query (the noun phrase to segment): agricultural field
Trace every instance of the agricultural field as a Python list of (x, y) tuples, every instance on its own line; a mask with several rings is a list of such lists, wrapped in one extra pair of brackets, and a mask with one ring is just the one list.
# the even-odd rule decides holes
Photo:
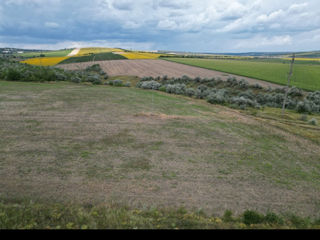
[(95, 54), (110, 52), (116, 52), (123, 51), (122, 49), (112, 48), (105, 48), (94, 47), (90, 48), (81, 48), (78, 54), (76, 55), (79, 56)]
[(94, 64), (99, 64), (104, 71), (108, 73), (109, 76), (131, 76), (146, 77), (150, 76), (155, 77), (168, 75), (166, 76), (171, 77), (181, 77), (185, 75), (192, 77), (213, 78), (211, 77), (220, 78), (225, 81), (230, 77), (236, 77), (244, 79), (253, 84), (258, 83), (264, 86), (276, 87), (279, 85), (246, 77), (240, 77), (236, 75), (232, 74), (226, 74), (221, 72), (200, 68), (163, 60), (142, 60), (128, 60), (106, 61), (86, 62), (66, 64), (60, 64), (56, 67), (62, 68), (68, 70), (73, 70), (84, 69)]
[[(289, 65), (280, 63), (252, 61), (228, 60), (202, 59), (180, 58), (166, 58), (166, 60), (204, 68), (245, 76), (262, 80), (278, 84), (287, 85), (287, 75), (289, 71)], [(320, 90), (320, 70), (319, 66), (315, 65), (296, 64), (294, 67), (292, 79), (292, 85), (307, 90)]]
[[(319, 126), (312, 126), (300, 119), (302, 115), (289, 110), (282, 118), (279, 109), (267, 108), (259, 110), (242, 111), (219, 105), (212, 105), (202, 100), (142, 89), (98, 85), (76, 84), (64, 82), (48, 83), (36, 83), (0, 81), (0, 179), (1, 199), (6, 202), (15, 202), (25, 200), (42, 203), (54, 208), (54, 204), (90, 206), (107, 206), (113, 202), (141, 211), (169, 206), (176, 209), (183, 207), (190, 211), (196, 211), (200, 209), (208, 215), (220, 218), (228, 208), (237, 216), (249, 208), (265, 214), (269, 211), (279, 214), (292, 213), (304, 217), (318, 218), (320, 195), (320, 169)], [(313, 117), (320, 121), (318, 114), (306, 118)]]
[(20, 62), (22, 63), (31, 64), (29, 65), (46, 66), (52, 66), (56, 65), (61, 62), (69, 58), (70, 57), (43, 57), (39, 58), (31, 58)]
[(123, 56), (127, 58), (128, 59), (156, 59), (160, 57), (162, 55), (160, 54), (153, 53), (141, 52), (118, 52), (118, 54)]
[(68, 49), (66, 50), (48, 51), (27, 52), (25, 53), (17, 54), (18, 57), (32, 58), (36, 57), (40, 57), (40, 54), (42, 54), (46, 57), (65, 57), (72, 52), (73, 49)]
[(77, 55), (66, 59), (58, 63), (61, 64), (79, 63), (82, 62), (91, 62), (100, 61), (113, 60), (126, 59), (124, 56), (112, 53), (113, 52), (103, 52), (105, 53), (100, 53), (88, 55)]

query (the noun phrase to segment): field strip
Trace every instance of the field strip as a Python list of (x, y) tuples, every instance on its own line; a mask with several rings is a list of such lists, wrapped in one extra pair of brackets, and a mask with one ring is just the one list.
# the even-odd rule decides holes
[(230, 77), (236, 77), (238, 80), (243, 79), (247, 80), (251, 84), (259, 84), (264, 87), (278, 87), (283, 85), (280, 85), (252, 78), (216, 71), (174, 62), (163, 60), (116, 60), (100, 61), (79, 63), (69, 64), (63, 64), (56, 66), (68, 70), (76, 70), (80, 68), (83, 69), (94, 64), (100, 64), (101, 68), (110, 76), (134, 76), (143, 77), (150, 76), (155, 77), (168, 75), (166, 76), (171, 77), (181, 77), (184, 75), (186, 75), (193, 78), (197, 77), (206, 78), (221, 78), (222, 80), (226, 80)]
[(77, 48), (75, 49), (71, 52), (71, 53), (67, 55), (68, 57), (77, 55), (79, 53), (80, 49), (81, 48)]

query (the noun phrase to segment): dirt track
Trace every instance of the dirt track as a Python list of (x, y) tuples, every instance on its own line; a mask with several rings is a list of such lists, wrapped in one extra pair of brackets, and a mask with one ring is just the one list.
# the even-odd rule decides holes
[(167, 61), (163, 60), (112, 60), (108, 61), (101, 61), (80, 63), (66, 64), (62, 64), (57, 66), (59, 67), (70, 70), (82, 69), (89, 66), (93, 64), (100, 64), (103, 70), (108, 73), (109, 76), (118, 76), (125, 75), (143, 77), (148, 76), (152, 76), (154, 77), (167, 75), (169, 77), (180, 77), (184, 75), (191, 77), (199, 77), (206, 78), (219, 77), (223, 80), (228, 80), (226, 79), (233, 76), (239, 79), (246, 79), (249, 83), (253, 84), (258, 83), (265, 87), (269, 86), (274, 87), (278, 87), (279, 85), (274, 84), (263, 81), (231, 74), (229, 74), (217, 71), (209, 70), (197, 67)]

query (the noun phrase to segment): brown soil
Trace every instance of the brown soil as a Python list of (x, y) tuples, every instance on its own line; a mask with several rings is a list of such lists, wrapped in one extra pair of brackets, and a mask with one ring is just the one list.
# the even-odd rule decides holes
[(163, 60), (111, 60), (109, 61), (102, 61), (90, 62), (67, 64), (62, 64), (57, 66), (65, 69), (72, 70), (83, 69), (94, 64), (100, 64), (103, 70), (108, 73), (109, 76), (122, 76), (122, 75), (143, 77), (150, 76), (154, 77), (167, 75), (169, 77), (181, 77), (184, 75), (194, 78), (196, 77), (209, 78), (215, 77), (216, 78), (220, 77), (222, 80), (226, 80), (230, 77), (235, 77), (238, 79), (246, 79), (249, 83), (254, 84), (258, 83), (265, 87), (278, 87), (279, 85), (270, 83), (263, 81), (251, 78), (221, 72), (182, 64), (178, 63), (171, 62)]

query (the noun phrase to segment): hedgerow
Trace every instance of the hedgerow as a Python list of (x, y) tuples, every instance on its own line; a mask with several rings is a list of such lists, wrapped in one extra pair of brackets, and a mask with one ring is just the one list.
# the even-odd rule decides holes
[(103, 79), (107, 79), (108, 75), (101, 69), (100, 65), (96, 64), (89, 67), (84, 70), (71, 71), (53, 67), (43, 66), (35, 66), (23, 63), (12, 61), (5, 61), (1, 60), (0, 63), (0, 79), (11, 81), (41, 82), (62, 81), (68, 81), (76, 83), (86, 82), (90, 82), (93, 84), (101, 84)]
[[(197, 77), (193, 79), (187, 76), (184, 76), (180, 78), (169, 78), (166, 76), (162, 78), (160, 77), (155, 78), (149, 77), (144, 77), (138, 82), (137, 87), (147, 89), (160, 90), (168, 93), (182, 95), (200, 99), (204, 99), (213, 104), (222, 104), (241, 109), (245, 109), (249, 107), (254, 108), (260, 108), (265, 106), (269, 107), (282, 108), (287, 88), (283, 87), (273, 88), (269, 87), (265, 88), (258, 84), (254, 84), (250, 85), (245, 79), (238, 80), (233, 77), (223, 81), (219, 78), (203, 78)], [(320, 113), (320, 91), (312, 92), (307, 93), (295, 87), (288, 89), (286, 104), (287, 109), (295, 110), (300, 113)]]

